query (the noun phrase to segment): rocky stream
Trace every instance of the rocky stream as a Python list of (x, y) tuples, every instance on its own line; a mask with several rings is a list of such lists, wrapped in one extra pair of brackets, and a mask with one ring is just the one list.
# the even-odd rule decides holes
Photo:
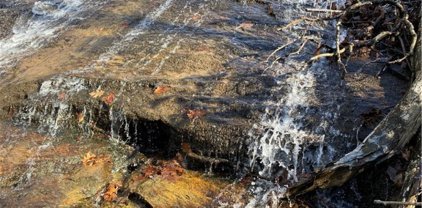
[(384, 65), (364, 56), (350, 58), (348, 72), (343, 76), (336, 63), (329, 59), (307, 62), (320, 47), (315, 40), (322, 34), (324, 45), (335, 46), (335, 31), (332, 21), (316, 23), (311, 26), (297, 24), (286, 31), (278, 29), (297, 19), (311, 14), (304, 9), (342, 7), (347, 1), (273, 0), (251, 1), (213, 0), (0, 0), (0, 207), (369, 207), (383, 206), (373, 204), (374, 199), (391, 200), (399, 195), (404, 170), (408, 166), (411, 149), (392, 158), (395, 162), (383, 163), (359, 175), (340, 187), (320, 189), (292, 197), (286, 194), (289, 186), (310, 177), (358, 147), (378, 124), (400, 101), (411, 85), (411, 74), (399, 64), (392, 65), (390, 71), (382, 73)]

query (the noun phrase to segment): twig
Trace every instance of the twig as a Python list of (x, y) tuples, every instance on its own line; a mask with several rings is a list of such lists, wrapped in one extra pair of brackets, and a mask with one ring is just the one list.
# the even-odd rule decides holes
[(230, 161), (226, 159), (219, 158), (215, 158), (203, 156), (192, 152), (188, 152), (185, 154), (191, 158), (198, 160), (205, 163), (214, 164), (222, 164), (220, 163), (226, 164), (230, 164)]
[[(338, 48), (335, 53), (326, 53), (320, 54), (311, 58), (310, 60), (313, 61), (324, 57), (328, 57), (337, 56), (337, 57), (343, 53), (347, 50), (349, 50), (349, 51), (355, 47), (371, 46), (377, 43), (383, 39), (391, 35), (393, 35), (393, 33), (389, 31), (385, 31), (383, 32), (382, 32), (375, 37), (369, 40), (361, 41), (356, 41), (353, 43), (343, 48)], [(336, 43), (336, 47), (337, 49), (337, 45)]]
[(304, 47), (308, 41), (308, 39), (305, 39), (303, 43), (301, 45), (298, 50), (288, 55), (295, 55), (299, 54)]
[[(403, 38), (399, 36), (398, 38), (400, 42), (401, 47), (404, 55), (405, 53), (406, 55), (406, 50), (403, 39), (401, 39)], [(405, 60), (408, 67), (410, 67), (411, 66), (409, 60), (407, 59)]]
[(407, 202), (391, 201), (386, 201), (378, 200), (374, 200), (374, 203), (377, 204), (381, 204), (385, 206), (390, 205), (407, 205), (422, 206), (422, 202)]
[(388, 60), (384, 60), (380, 58), (375, 59), (377, 60), (370, 61), (365, 63), (360, 67), (359, 68), (357, 71), (358, 73), (362, 72), (362, 70), (368, 66), (368, 65), (376, 63), (384, 63), (384, 65), (387, 61)]
[(270, 64), (271, 65), (264, 69), (264, 71), (265, 71), (273, 67), (275, 63), (279, 61), (281, 58), (282, 57), (278, 57)]
[(280, 30), (285, 30), (298, 24), (299, 24), (304, 21), (315, 22), (315, 21), (324, 20), (322, 19), (314, 19), (307, 17), (302, 17), (298, 19), (296, 19), (294, 20), (287, 24), (287, 25), (277, 29), (277, 30), (282, 31)]
[(345, 72), (346, 74), (347, 72), (346, 66), (343, 63), (341, 58), (340, 47), (340, 34), (341, 26), (342, 22), (341, 19), (339, 19), (336, 24), (336, 51), (337, 61), (338, 65), (342, 68), (343, 72), (343, 76)]
[(345, 11), (341, 10), (334, 10), (328, 9), (312, 8), (306, 8), (305, 11), (310, 12), (321, 12), (336, 13), (341, 13)]
[[(336, 53), (323, 53), (312, 57), (310, 60), (310, 61), (314, 61), (319, 59), (321, 58), (328, 57), (332, 57), (336, 55)], [(338, 53), (341, 54), (345, 52), (347, 50), (345, 49), (351, 46), (347, 46), (347, 47), (340, 49)]]
[(266, 62), (268, 62), (270, 58), (276, 54), (276, 53), (290, 45), (296, 41), (297, 40), (292, 40), (294, 41), (290, 41), (284, 45), (283, 45), (279, 47), (271, 53), (267, 59), (266, 58)]
[(402, 20), (411, 36), (412, 36), (412, 40), (410, 45), (409, 50), (402, 58), (392, 61), (388, 62), (391, 64), (393, 64), (401, 62), (406, 59), (413, 54), (414, 51), (416, 46), (417, 39), (417, 35), (414, 28), (413, 24), (408, 20), (409, 16), (406, 12)]
[(387, 64), (382, 67), (384, 68), (381, 68), (381, 70), (377, 72), (376, 77), (379, 77), (389, 66), (388, 62)]

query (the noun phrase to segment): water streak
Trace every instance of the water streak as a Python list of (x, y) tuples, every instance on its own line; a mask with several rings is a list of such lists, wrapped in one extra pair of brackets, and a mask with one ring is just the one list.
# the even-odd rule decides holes
[(12, 66), (20, 59), (32, 53), (36, 50), (44, 46), (59, 34), (63, 30), (68, 28), (72, 21), (82, 18), (85, 11), (98, 7), (98, 4), (93, 3), (86, 0), (52, 0), (48, 1), (39, 1), (35, 2), (32, 8), (32, 15), (27, 19), (23, 16), (17, 21), (13, 28), (11, 36), (5, 39), (0, 40), (0, 74), (5, 73), (5, 69)]
[(174, 1), (175, 0), (167, 0), (155, 10), (147, 15), (143, 20), (139, 22), (137, 26), (130, 31), (120, 40), (115, 43), (109, 48), (107, 52), (101, 55), (100, 54), (99, 61), (101, 63), (105, 63), (109, 61), (112, 57), (123, 49), (124, 49), (136, 38), (145, 33), (150, 26), (167, 10), (169, 9)]

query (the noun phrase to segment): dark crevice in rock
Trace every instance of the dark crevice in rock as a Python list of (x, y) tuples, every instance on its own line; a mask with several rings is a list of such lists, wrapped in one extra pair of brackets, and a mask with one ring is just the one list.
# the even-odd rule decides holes
[(128, 199), (137, 205), (142, 208), (150, 208), (154, 207), (139, 194), (134, 192), (133, 192), (129, 194)]
[[(16, 105), (5, 107), (10, 114), (14, 114), (13, 118), (15, 125), (36, 129), (41, 133), (48, 134), (53, 136), (66, 135), (84, 135), (89, 137), (97, 133), (109, 135), (113, 139), (120, 140), (133, 147), (138, 151), (150, 157), (168, 159), (180, 157), (183, 166), (189, 169), (227, 175), (233, 173), (234, 167), (234, 162), (245, 156), (239, 156), (245, 153), (244, 147), (239, 146), (236, 151), (228, 154), (223, 152), (219, 152), (218, 147), (213, 146), (206, 137), (213, 134), (206, 131), (208, 124), (204, 126), (199, 125), (194, 127), (198, 131), (178, 130), (161, 120), (151, 120), (126, 114), (123, 110), (116, 110), (116, 106), (112, 107), (103, 103), (99, 105), (95, 104), (75, 102), (65, 103), (66, 107), (64, 110), (60, 104), (46, 100), (35, 102), (29, 97), (24, 105)], [(182, 144), (189, 144), (191, 149), (187, 152), (183, 150)], [(128, 169), (130, 172), (138, 168), (137, 164), (132, 164)], [(83, 121), (78, 121), (78, 115), (84, 114)], [(54, 124), (58, 120), (64, 120), (62, 123)], [(53, 125), (58, 125), (56, 129), (51, 129)], [(62, 114), (67, 114), (62, 118), (58, 119)], [(239, 141), (239, 145), (245, 142)], [(217, 140), (218, 135), (214, 134)]]

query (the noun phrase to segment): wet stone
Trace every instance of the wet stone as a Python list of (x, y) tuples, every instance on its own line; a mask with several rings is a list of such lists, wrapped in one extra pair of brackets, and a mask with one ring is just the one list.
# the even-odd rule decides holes
[[(349, 73), (342, 79), (337, 65), (329, 60), (307, 63), (319, 46), (313, 41), (304, 42), (300, 39), (305, 35), (312, 39), (318, 30), (331, 41), (335, 32), (331, 24), (315, 25), (315, 30), (304, 30), (301, 24), (285, 31), (277, 29), (304, 14), (304, 7), (315, 6), (315, 2), (199, 0), (130, 0), (24, 1), (28, 12), (22, 12), (15, 1), (0, 2), (0, 119), (0, 206), (56, 206), (165, 207), (175, 206), (186, 207), (262, 206), (279, 203), (287, 186), (316, 172), (355, 148), (400, 99), (408, 87), (408, 82), (388, 72), (376, 78), (380, 65), (367, 63), (365, 59), (351, 59)], [(272, 53), (279, 47), (286, 44), (285, 49)], [(295, 206), (299, 207), (307, 203), (299, 201)], [(325, 8), (329, 2), (322, 2), (320, 6)]]

